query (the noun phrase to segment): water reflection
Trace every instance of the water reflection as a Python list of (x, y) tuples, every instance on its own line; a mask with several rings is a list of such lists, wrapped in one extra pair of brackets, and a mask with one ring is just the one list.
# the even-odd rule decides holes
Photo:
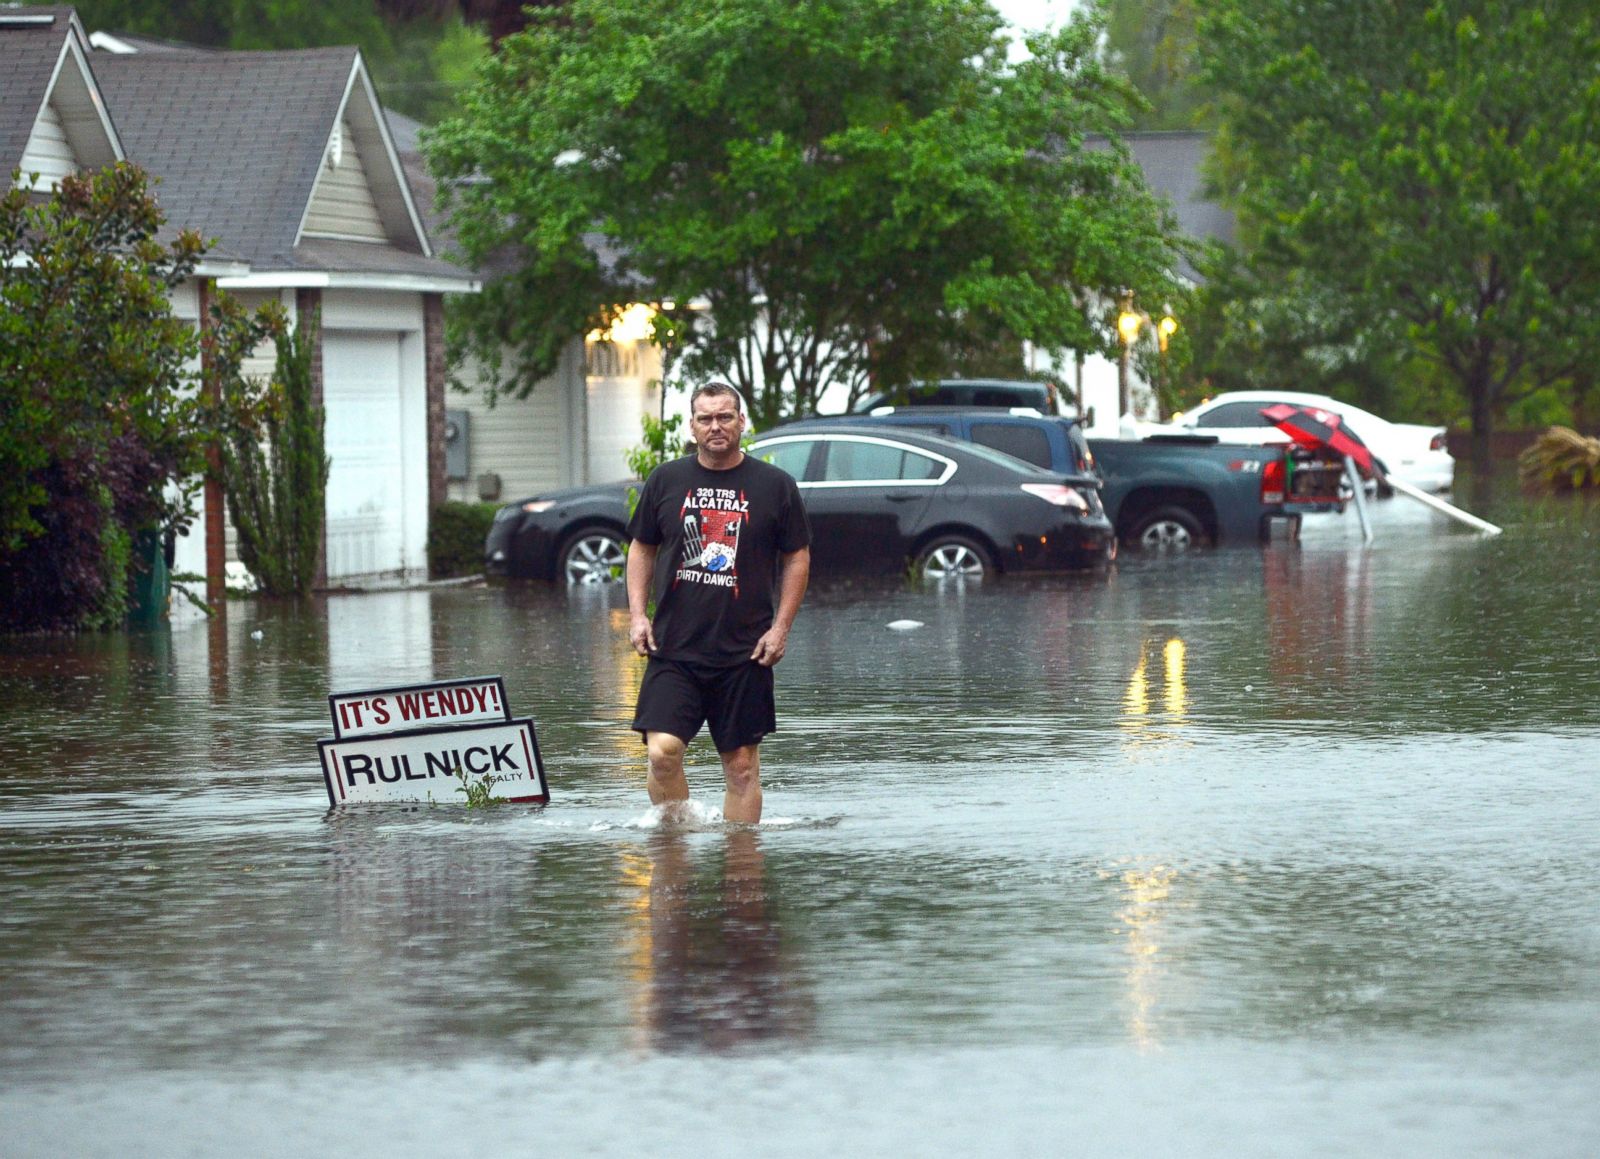
[(783, 940), (767, 885), (764, 853), (756, 830), (729, 830), (721, 839), (720, 855), (708, 853), (698, 861), (684, 833), (665, 828), (651, 836), (644, 856), (630, 855), (624, 862), (624, 879), (638, 892), (633, 921), (636, 1022), (639, 1046), (658, 1051), (733, 1051), (770, 1040), (804, 1037), (811, 1025), (812, 1005), (808, 990), (788, 967)]
[[(1376, 621), (1375, 596), (1379, 571), (1376, 552), (1364, 546), (1343, 551), (1306, 554), (1290, 551), (1263, 553), (1265, 606), (1272, 674), (1281, 682), (1312, 687), (1344, 686), (1368, 672)], [(1420, 593), (1427, 585), (1417, 585), (1412, 591)]]
[(1127, 866), (1117, 874), (1122, 904), (1116, 915), (1123, 928), (1124, 974), (1128, 1010), (1127, 1021), (1130, 1036), (1139, 1049), (1150, 1049), (1161, 1045), (1159, 1020), (1163, 1001), (1170, 1002), (1171, 996), (1162, 992), (1169, 980), (1169, 967), (1163, 952), (1167, 934), (1164, 923), (1177, 873), (1165, 864), (1150, 866)]
[(1187, 645), (1181, 637), (1172, 636), (1160, 646), (1161, 667), (1160, 671), (1162, 706), (1159, 717), (1152, 713), (1150, 661), (1151, 643), (1148, 639), (1141, 642), (1136, 663), (1128, 680), (1122, 703), (1122, 713), (1119, 724), (1131, 748), (1172, 742), (1187, 720), (1189, 709), (1187, 666)]

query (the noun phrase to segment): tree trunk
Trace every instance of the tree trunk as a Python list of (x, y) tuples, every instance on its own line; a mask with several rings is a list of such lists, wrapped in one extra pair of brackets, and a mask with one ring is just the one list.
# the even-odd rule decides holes
[(1490, 449), (1493, 425), (1492, 385), (1488, 374), (1482, 366), (1474, 366), (1465, 384), (1470, 406), (1471, 434), (1470, 447), (1474, 468), (1479, 471), (1487, 470), (1490, 462)]

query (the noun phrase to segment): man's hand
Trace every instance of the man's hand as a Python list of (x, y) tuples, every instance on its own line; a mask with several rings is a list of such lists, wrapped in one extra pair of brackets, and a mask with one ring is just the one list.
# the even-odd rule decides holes
[(636, 652), (643, 657), (655, 653), (656, 647), (651, 620), (647, 613), (651, 580), (658, 547), (633, 540), (628, 551), (625, 574), (630, 613), (629, 639)]
[(647, 656), (656, 650), (656, 644), (653, 634), (653, 628), (650, 619), (643, 615), (635, 615), (631, 618), (630, 635), (630, 640), (636, 652), (642, 656)]
[(782, 659), (786, 650), (787, 630), (773, 626), (758, 641), (750, 658), (763, 666), (772, 667)]

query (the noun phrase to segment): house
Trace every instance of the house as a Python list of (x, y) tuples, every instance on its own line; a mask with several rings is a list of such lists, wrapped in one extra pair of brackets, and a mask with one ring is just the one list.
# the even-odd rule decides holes
[[(159, 179), (158, 196), (171, 224), (196, 230), (249, 267), (213, 281), (250, 307), (277, 298), (294, 318), (321, 317), (316, 359), (330, 468), (325, 539), (326, 581), (332, 586), (379, 577), (424, 578), (429, 511), (445, 499), (443, 295), (477, 290), (475, 277), (435, 255), (360, 53), (352, 47), (276, 52), (209, 51), (98, 35), (91, 62), (129, 158)], [(174, 299), (180, 315), (201, 317), (208, 285), (197, 280)], [(270, 359), (261, 358), (247, 372), (270, 372)]]
[[(378, 577), (423, 578), (430, 509), (446, 499), (443, 295), (477, 290), (476, 277), (439, 257), (433, 249), (360, 53), (352, 47), (283, 52), (218, 52), (129, 38), (88, 35), (71, 7), (0, 8), (0, 161), (38, 175), (40, 188), (51, 188), (64, 174), (127, 159), (151, 173), (170, 228), (193, 228), (212, 243), (202, 267), (172, 295), (175, 313), (198, 322), (218, 289), (252, 306), (275, 298), (296, 318), (316, 312), (321, 322), (316, 364), (330, 460), (325, 548), (326, 580), (332, 586)], [(206, 547), (199, 536), (179, 541), (176, 572), (205, 572)], [(246, 373), (271, 373), (271, 350), (259, 351)]]

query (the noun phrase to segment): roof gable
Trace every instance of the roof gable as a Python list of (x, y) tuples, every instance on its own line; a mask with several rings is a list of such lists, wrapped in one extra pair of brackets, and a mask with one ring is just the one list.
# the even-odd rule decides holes
[(0, 163), (6, 175), (20, 166), (25, 175), (37, 171), (44, 186), (53, 187), (61, 177), (77, 169), (98, 169), (123, 159), (123, 149), (88, 61), (87, 41), (72, 9), (61, 6), (19, 9), (0, 9)]
[(385, 247), (424, 257), (431, 253), (385, 126), (379, 121), (375, 95), (357, 49), (347, 47), (274, 52), (217, 52), (202, 50), (95, 54), (93, 64), (123, 132), (127, 154), (161, 180), (157, 193), (170, 221), (215, 239), (259, 269), (292, 267), (329, 151), (343, 140), (346, 125), (384, 235)]
[(313, 188), (300, 224), (299, 236), (383, 241), (409, 251), (431, 256), (431, 249), (389, 128), (360, 55), (356, 56), (337, 116), (332, 125)]

